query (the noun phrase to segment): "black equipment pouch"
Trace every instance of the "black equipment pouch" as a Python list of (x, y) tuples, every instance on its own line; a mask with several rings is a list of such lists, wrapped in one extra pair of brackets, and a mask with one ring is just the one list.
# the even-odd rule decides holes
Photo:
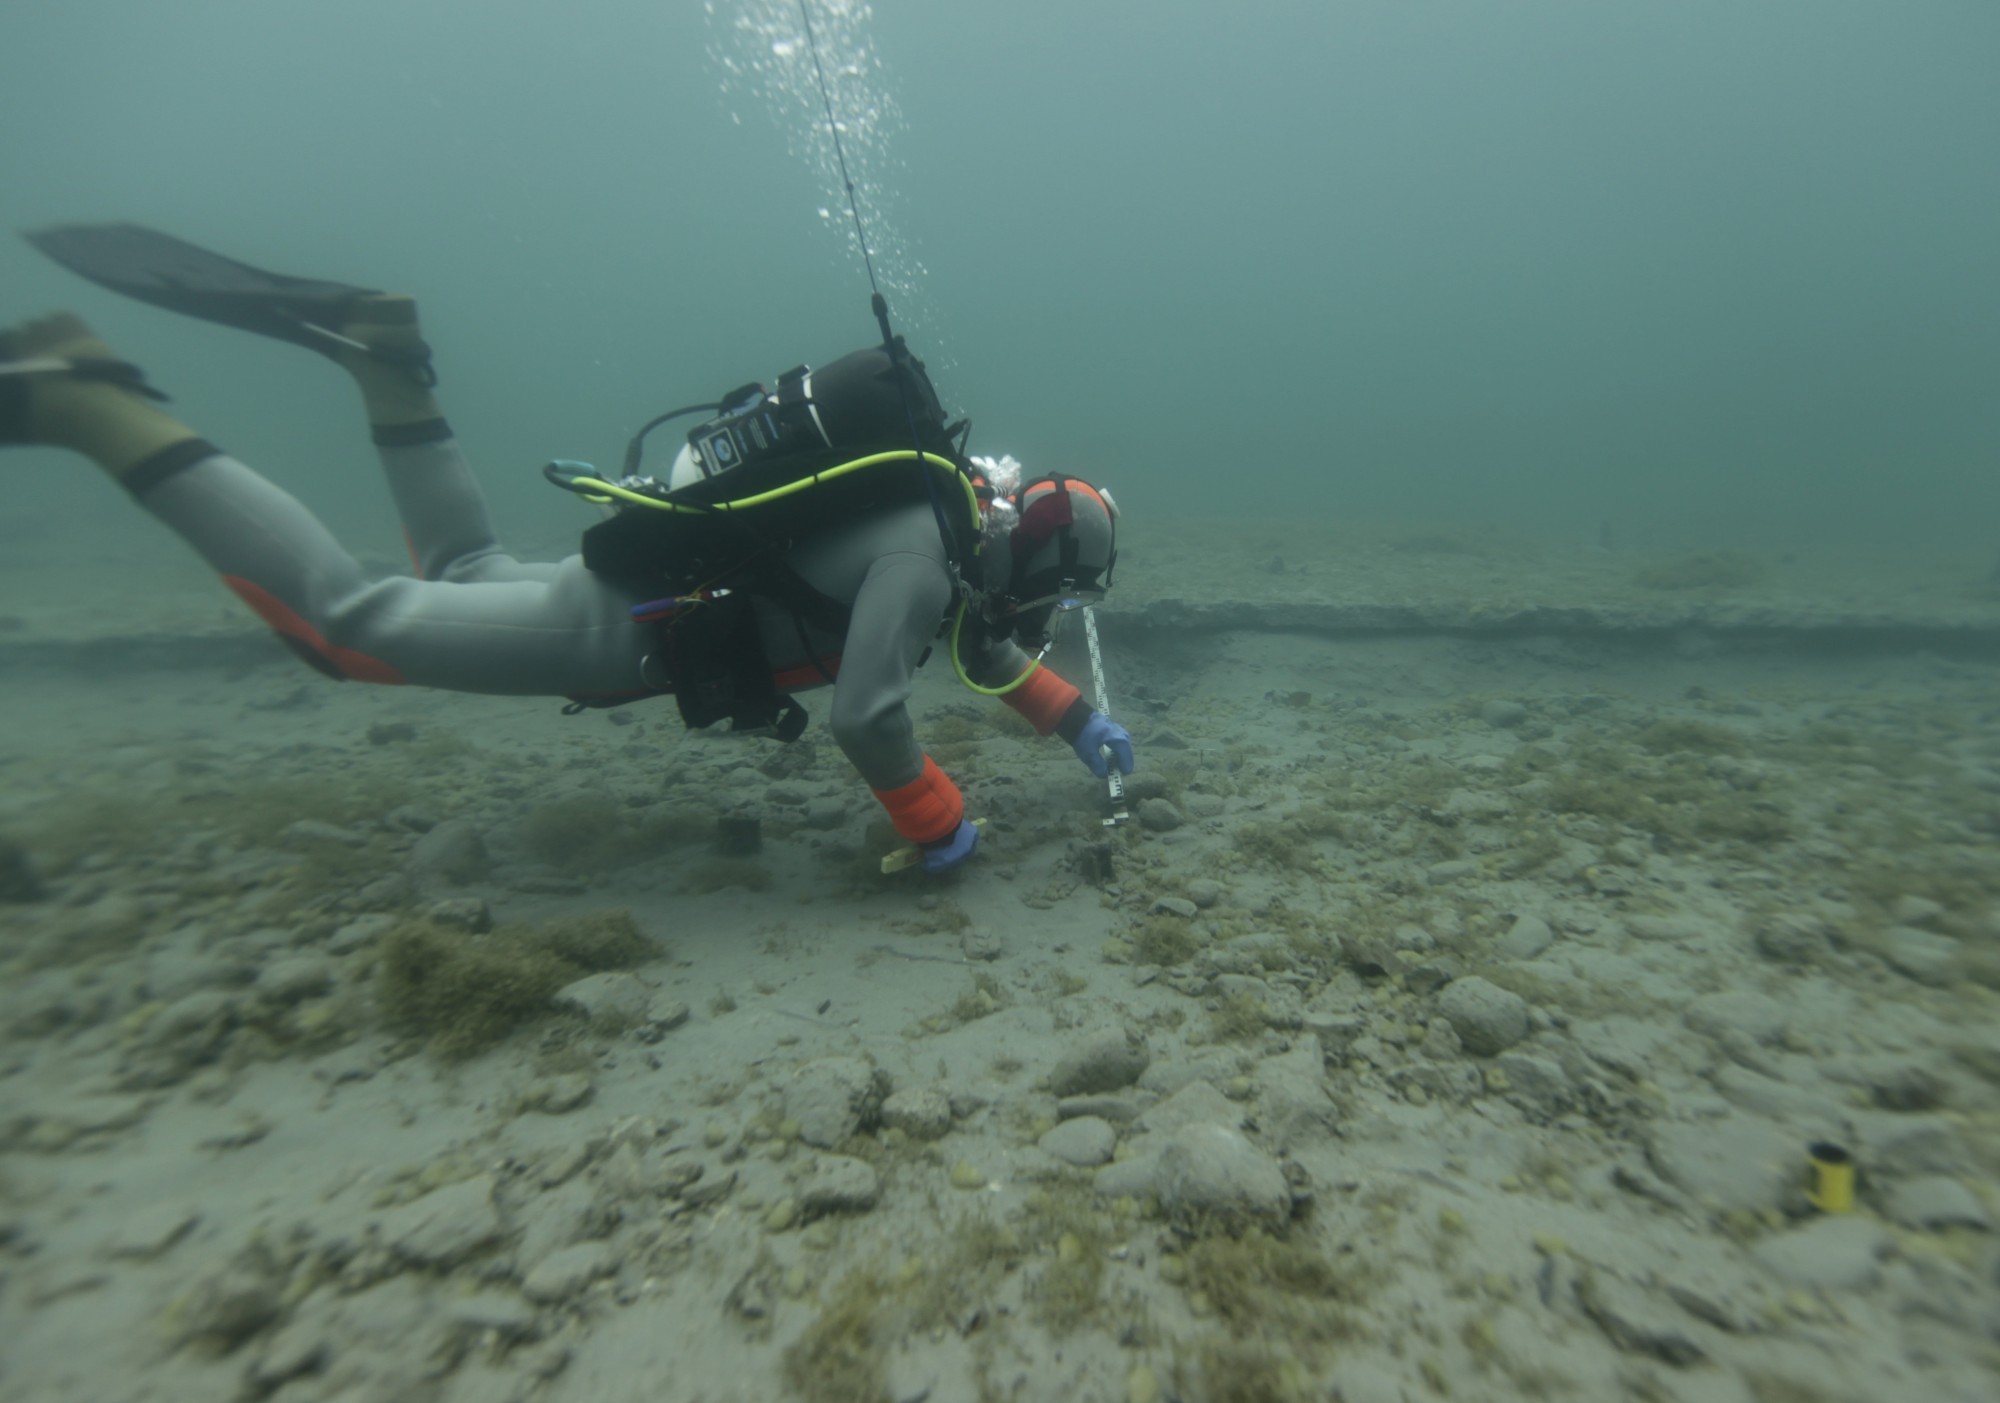
[(806, 727), (808, 713), (791, 697), (776, 691), (749, 593), (732, 589), (683, 612), (666, 630), (665, 643), (675, 699), (683, 721), (690, 728), (703, 728), (727, 718), (733, 732), (768, 735), (785, 742), (796, 740)]

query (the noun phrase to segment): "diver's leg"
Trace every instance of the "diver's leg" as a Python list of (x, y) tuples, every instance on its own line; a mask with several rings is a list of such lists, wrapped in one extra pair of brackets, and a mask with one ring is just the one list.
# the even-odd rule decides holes
[(165, 411), (137, 369), (123, 362), (74, 315), (61, 312), (0, 333), (0, 444), (46, 444), (73, 448), (95, 461), (122, 483), (156, 464), (214, 451), (198, 434)]
[(423, 581), (401, 576), (372, 581), (301, 503), (226, 455), (214, 454), (165, 476), (139, 496), (140, 503), (189, 542), (223, 577), (226, 584), (311, 664), (332, 675), (359, 680), (511, 695), (621, 695), (642, 693), (641, 660), (652, 644), (649, 632), (628, 616), (633, 600), (583, 568), (579, 558), (550, 567), (550, 579), (482, 582)]
[(438, 401), (414, 301), (401, 295), (374, 295), (358, 300), (340, 330), (343, 337), (368, 349), (341, 348), (334, 357), (356, 380), (419, 578), (460, 581), (548, 580), (557, 573), (554, 564), (519, 562), (502, 550), (483, 494)]
[(134, 389), (143, 382), (121, 363), (74, 318), (59, 316), (0, 336), (0, 440), (71, 447), (94, 459), (140, 502), (202, 554), (239, 596), (309, 662), (336, 677), (503, 694), (616, 696), (645, 691), (639, 672), (651, 635), (627, 613), (632, 601), (571, 559), (542, 581), (451, 583), (398, 578), (373, 581), (301, 504), (182, 425)]

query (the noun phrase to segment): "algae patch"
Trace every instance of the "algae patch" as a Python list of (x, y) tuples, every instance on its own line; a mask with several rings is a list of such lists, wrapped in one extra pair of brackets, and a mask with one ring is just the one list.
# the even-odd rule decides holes
[(549, 1011), (554, 994), (565, 985), (590, 973), (634, 966), (659, 955), (659, 946), (640, 933), (628, 911), (619, 909), (529, 925), (509, 925), (481, 935), (428, 920), (406, 920), (384, 934), (376, 989), (380, 1007), (388, 1025), (423, 1039), (432, 1052), (447, 1058), (465, 1058), (498, 1042), (521, 1025)]

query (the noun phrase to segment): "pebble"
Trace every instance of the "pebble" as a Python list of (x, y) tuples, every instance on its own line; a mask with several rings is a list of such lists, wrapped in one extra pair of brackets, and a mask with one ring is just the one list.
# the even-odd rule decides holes
[(624, 972), (603, 972), (590, 975), (562, 987), (554, 996), (555, 1006), (578, 1013), (593, 1023), (622, 1027), (628, 1027), (645, 1019), (655, 992), (635, 975)]
[(410, 1203), (386, 1211), (376, 1222), (382, 1239), (401, 1258), (424, 1265), (451, 1266), (498, 1237), (503, 1228), (493, 1198), (495, 1182), (491, 1175), (482, 1175), (435, 1190)]
[(1970, 1165), (1970, 1153), (1964, 1137), (1953, 1123), (1935, 1115), (1913, 1115), (1866, 1112), (1853, 1116), (1855, 1132), (1860, 1143), (1859, 1161), (1870, 1175), (1917, 1177), (1929, 1174), (1952, 1174)]
[(281, 840), (306, 845), (337, 846), (355, 848), (363, 846), (367, 840), (365, 835), (351, 829), (316, 819), (299, 819), (287, 825), (280, 833)]
[(1227, 812), (1227, 802), (1222, 796), (1210, 793), (1194, 792), (1184, 796), (1183, 803), (1187, 813), (1197, 819), (1211, 819), (1220, 817)]
[(1866, 1289), (1880, 1279), (1880, 1258), (1890, 1246), (1890, 1235), (1881, 1225), (1863, 1217), (1846, 1215), (1823, 1218), (1809, 1226), (1763, 1239), (1751, 1248), (1751, 1257), (1788, 1284), (1810, 1288), (1842, 1290)]
[(1678, 1328), (1669, 1317), (1665, 1320), (1651, 1297), (1633, 1285), (1603, 1272), (1590, 1271), (1579, 1274), (1572, 1289), (1578, 1305), (1616, 1347), (1627, 1352), (1651, 1355), (1679, 1369), (1700, 1362), (1706, 1356), (1700, 1345)]
[(1517, 916), (1507, 931), (1495, 945), (1495, 954), (1504, 959), (1524, 961), (1534, 959), (1545, 951), (1554, 943), (1555, 935), (1548, 922), (1538, 915), (1525, 914)]
[(954, 1188), (968, 1191), (986, 1188), (988, 1182), (986, 1177), (980, 1169), (967, 1160), (961, 1159), (955, 1163), (949, 1172), (949, 1181)]
[(1110, 1095), (1086, 1095), (1063, 1098), (1058, 1101), (1057, 1115), (1060, 1120), (1083, 1116), (1095, 1116), (1117, 1125), (1129, 1124), (1139, 1113), (1138, 1104), (1127, 1098)]
[(1156, 770), (1143, 769), (1124, 779), (1124, 791), (1128, 800), (1135, 802), (1147, 799), (1166, 797), (1170, 792), (1170, 786), (1165, 776)]
[(1100, 1168), (1094, 1184), (1097, 1195), (1109, 1198), (1154, 1196), (1170, 1219), (1180, 1223), (1203, 1222), (1237, 1230), (1256, 1222), (1275, 1227), (1290, 1217), (1292, 1190), (1278, 1163), (1236, 1131), (1216, 1124), (1194, 1124), (1168, 1133), (1156, 1150)]
[(1004, 951), (1003, 941), (995, 931), (981, 927), (975, 927), (962, 932), (959, 943), (962, 957), (971, 962), (990, 962), (999, 959)]
[(19, 844), (9, 839), (0, 839), (0, 902), (19, 903), (34, 903), (46, 899), (47, 890), (36, 871), (28, 852)]
[(473, 1295), (454, 1299), (445, 1308), (446, 1317), (453, 1323), (473, 1332), (491, 1331), (510, 1338), (528, 1338), (535, 1333), (537, 1316), (533, 1307), (516, 1296), (498, 1291), (484, 1291)]
[(861, 1058), (833, 1057), (811, 1061), (801, 1068), (783, 1090), (784, 1118), (797, 1122), (799, 1139), (820, 1148), (834, 1148), (864, 1127), (875, 1124), (890, 1083), (887, 1074)]
[(360, 916), (336, 928), (329, 937), (325, 946), (329, 953), (339, 955), (350, 953), (374, 941), (397, 923), (394, 917), (382, 912)]
[(258, 975), (254, 986), (257, 993), (276, 1003), (293, 1004), (327, 992), (335, 983), (335, 966), (333, 961), (321, 955), (302, 955), (278, 960), (265, 966)]
[(811, 1219), (837, 1212), (864, 1212), (874, 1207), (880, 1196), (880, 1178), (873, 1166), (858, 1158), (826, 1154), (817, 1158), (795, 1194), (797, 1205), (804, 1218)]
[(1190, 920), (1198, 913), (1199, 907), (1194, 901), (1186, 898), (1171, 896), (1162, 896), (1155, 900), (1152, 910), (1157, 913), (1162, 912)]
[(1926, 1231), (1938, 1231), (1953, 1227), (1966, 1227), (1987, 1230), (1991, 1227), (1990, 1215), (1976, 1195), (1959, 1179), (1941, 1175), (1931, 1175), (1897, 1184), (1890, 1192), (1888, 1203), (1890, 1215), (1903, 1226)]
[(124, 1224), (106, 1248), (110, 1256), (148, 1261), (163, 1254), (182, 1238), (200, 1221), (201, 1215), (195, 1209), (184, 1206), (149, 1205)]
[(1774, 999), (1752, 991), (1733, 990), (1700, 996), (1686, 1010), (1682, 1019), (1691, 1030), (1712, 1038), (1722, 1038), (1731, 1034), (1740, 1034), (1759, 1044), (1772, 1044), (1782, 1041), (1790, 1024), (1786, 1009)]
[(1476, 976), (1452, 981), (1437, 999), (1440, 1013), (1448, 1020), (1464, 1047), (1475, 1055), (1490, 1056), (1511, 1047), (1527, 1035), (1529, 1024), (1528, 1004), (1520, 996)]
[(1338, 1122), (1338, 1108), (1327, 1088), (1324, 1053), (1316, 1037), (1308, 1034), (1301, 1036), (1288, 1052), (1260, 1061), (1251, 1080), (1256, 1096), (1256, 1120), (1266, 1143), (1288, 1154), (1304, 1142), (1334, 1135)]
[(1152, 832), (1166, 832), (1178, 829), (1187, 822), (1181, 811), (1170, 801), (1163, 798), (1149, 798), (1138, 801), (1134, 806), (1134, 812), (1142, 827)]
[(1168, 1132), (1193, 1124), (1213, 1124), (1234, 1128), (1242, 1125), (1243, 1111), (1208, 1081), (1197, 1080), (1186, 1083), (1170, 1097), (1146, 1110), (1138, 1119), (1139, 1127), (1148, 1132)]
[(1738, 1210), (1754, 1213), (1788, 1208), (1799, 1198), (1805, 1162), (1805, 1147), (1795, 1136), (1766, 1121), (1733, 1113), (1697, 1121), (1669, 1121), (1654, 1126), (1647, 1145), (1648, 1161), (1661, 1178), (1706, 1207), (1723, 1212)]
[[(733, 1192), (739, 1180), (738, 1171), (732, 1168), (720, 1174), (709, 1174), (707, 1165), (695, 1165), (691, 1176), (682, 1180), (674, 1194), (685, 1205), (696, 1207), (718, 1202)], [(673, 1171), (679, 1175), (689, 1175), (685, 1167)]]
[(1949, 983), (1957, 976), (1959, 940), (1912, 926), (1898, 926), (1885, 933), (1881, 946), (1883, 955), (1898, 972), (1926, 985), (1941, 986)]
[(437, 823), (435, 816), (415, 805), (404, 804), (390, 810), (382, 819), (389, 828), (420, 834), (430, 831)]
[(1511, 729), (1521, 726), (1528, 718), (1527, 708), (1519, 702), (1497, 698), (1486, 701), (1480, 708), (1480, 717), (1485, 724), (1496, 729)]
[(581, 1107), (590, 1100), (594, 1089), (590, 1077), (583, 1073), (565, 1073), (539, 1080), (531, 1084), (523, 1094), (522, 1103), (524, 1107), (552, 1115), (563, 1114)]
[(1131, 1085), (1141, 1077), (1151, 1060), (1144, 1039), (1129, 1031), (1111, 1030), (1099, 1034), (1072, 1048), (1060, 1057), (1048, 1075), (1049, 1091), (1058, 1098), (1115, 1091)]
[(1807, 964), (1829, 951), (1831, 942), (1824, 922), (1803, 912), (1778, 912), (1758, 925), (1752, 938), (1758, 954), (1776, 963), (1795, 966)]
[(529, 1300), (544, 1304), (554, 1304), (575, 1295), (592, 1281), (612, 1270), (615, 1260), (612, 1247), (604, 1241), (587, 1241), (556, 1249), (544, 1258), (522, 1279), (522, 1292)]
[(1391, 938), (1394, 948), (1400, 951), (1428, 954), (1437, 948), (1437, 940), (1429, 931), (1416, 924), (1404, 924), (1396, 927)]
[(804, 806), (803, 821), (807, 828), (818, 830), (828, 830), (840, 827), (846, 820), (849, 806), (843, 799), (833, 796), (821, 796), (811, 800)]
[(1899, 898), (1892, 909), (1893, 916), (1900, 925), (1928, 928), (1933, 927), (1945, 917), (1947, 910), (1943, 904), (1931, 899), (1907, 893)]
[(1085, 1115), (1062, 1121), (1039, 1138), (1039, 1144), (1042, 1149), (1056, 1158), (1080, 1167), (1094, 1167), (1110, 1162), (1116, 1146), (1116, 1131), (1110, 1123), (1096, 1116)]
[(917, 1086), (896, 1091), (882, 1102), (880, 1114), (883, 1125), (901, 1131), (917, 1141), (933, 1141), (949, 1132), (953, 1124), (952, 1107), (947, 1093), (938, 1086)]
[(661, 994), (654, 994), (645, 1011), (643, 1031), (649, 1034), (663, 1034), (686, 1024), (691, 1016), (691, 1010), (686, 1001)]
[[(1219, 883), (1211, 879), (1201, 878), (1188, 883), (1186, 890), (1189, 898), (1198, 909), (1210, 909), (1219, 902), (1224, 891)], [(1193, 807), (1193, 799), (1213, 796), (1190, 796), (1190, 806)]]
[(1867, 1056), (1827, 1060), (1819, 1065), (1829, 1079), (1865, 1088), (1875, 1105), (1893, 1111), (1910, 1112), (1934, 1109), (1944, 1097), (1944, 1080), (1921, 1057), (1901, 1054), (1877, 1054)]
[(1505, 1053), (1495, 1060), (1494, 1069), (1504, 1080), (1505, 1098), (1519, 1107), (1536, 1123), (1547, 1123), (1568, 1111), (1572, 1103), (1572, 1086), (1561, 1065), (1552, 1060), (1520, 1053)]
[(438, 824), (420, 837), (411, 850), (408, 861), (408, 874), (419, 883), (434, 882), (462, 885), (480, 880), (489, 874), (490, 867), (485, 845), (477, 829), (464, 820), (448, 820)]
[(1162, 1387), (1154, 1370), (1149, 1365), (1137, 1364), (1128, 1372), (1126, 1387), (1126, 1403), (1159, 1403), (1163, 1396)]
[(488, 933), (494, 926), (490, 905), (484, 898), (468, 896), (442, 899), (428, 904), (424, 913), (428, 918), (438, 923), (476, 934)]
[(1625, 931), (1636, 939), (1652, 942), (1679, 943), (1701, 939), (1709, 932), (1706, 924), (1696, 918), (1683, 914), (1667, 915), (1636, 915), (1625, 918)]

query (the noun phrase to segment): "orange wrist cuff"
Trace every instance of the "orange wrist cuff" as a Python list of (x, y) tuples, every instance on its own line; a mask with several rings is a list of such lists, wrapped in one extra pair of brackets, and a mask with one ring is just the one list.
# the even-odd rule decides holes
[(1004, 695), (1003, 701), (1030, 722), (1038, 734), (1045, 736), (1052, 734), (1060, 720), (1081, 695), (1080, 691), (1044, 665), (1036, 668), (1026, 682)]
[(894, 789), (872, 791), (887, 813), (898, 834), (912, 843), (928, 843), (951, 835), (963, 820), (964, 808), (961, 792), (927, 754), (922, 772), (917, 779)]

